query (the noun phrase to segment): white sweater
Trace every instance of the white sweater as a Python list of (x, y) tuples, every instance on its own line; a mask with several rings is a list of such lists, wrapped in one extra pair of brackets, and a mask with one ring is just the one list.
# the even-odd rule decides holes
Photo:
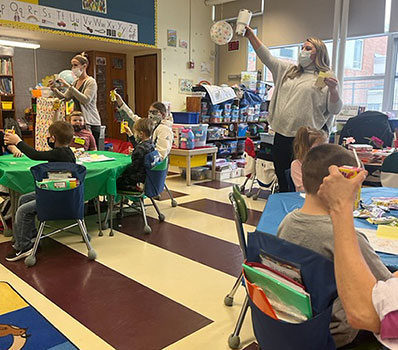
[[(162, 120), (160, 124), (156, 128), (153, 133), (152, 137), (155, 147), (159, 154), (162, 160), (167, 157), (171, 150), (173, 141), (173, 133), (172, 129), (173, 121), (171, 117)], [(118, 109), (125, 112), (134, 122), (141, 118), (133, 112), (124, 102), (123, 105)]]
[(330, 100), (330, 94), (327, 86), (321, 89), (314, 86), (317, 76), (314, 65), (309, 69), (305, 69), (304, 73), (300, 76), (293, 79), (287, 79), (282, 83), (286, 73), (292, 65), (276, 58), (272, 56), (268, 48), (263, 45), (255, 51), (261, 60), (271, 72), (274, 80), (274, 90), (272, 99), (270, 103), (268, 120), (273, 130), (282, 135), (288, 137), (295, 137), (297, 130), (303, 126), (308, 126), (320, 130), (326, 125), (330, 132), (333, 121), (333, 115), (339, 113), (342, 107), (342, 102), (341, 98), (333, 104)]

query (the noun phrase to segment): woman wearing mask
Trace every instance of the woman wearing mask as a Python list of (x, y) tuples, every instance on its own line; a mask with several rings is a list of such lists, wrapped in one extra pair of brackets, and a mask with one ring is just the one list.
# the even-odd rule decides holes
[(337, 80), (331, 76), (323, 79), (324, 87), (315, 86), (315, 83), (320, 72), (330, 72), (330, 61), (326, 46), (320, 39), (310, 38), (305, 41), (300, 52), (297, 65), (287, 63), (272, 56), (268, 48), (260, 41), (251, 28), (247, 26), (246, 35), (260, 59), (272, 73), (274, 84), (273, 96), (270, 104), (268, 121), (275, 134), (273, 149), (273, 156), (275, 169), (278, 180), (280, 192), (288, 192), (288, 187), (285, 172), (290, 166), (292, 159), (292, 144), (297, 131), (302, 126), (310, 127), (319, 130), (330, 132), (333, 121), (333, 115), (339, 113), (342, 107), (342, 101), (339, 95)]
[(78, 111), (82, 112), (84, 118), (95, 139), (97, 148), (98, 148), (101, 126), (101, 119), (97, 107), (97, 84), (94, 78), (90, 76), (88, 76), (86, 71), (89, 63), (88, 59), (84, 52), (75, 56), (71, 59), (72, 72), (78, 78), (71, 85), (61, 78), (56, 81), (61, 87), (65, 87), (66, 91), (63, 93), (56, 88), (54, 81), (50, 81), (50, 86), (56, 96), (68, 100), (73, 99), (74, 103), (74, 111)]
[[(148, 111), (148, 118), (152, 119), (153, 123), (153, 128), (152, 141), (162, 160), (167, 157), (172, 147), (173, 139), (173, 134), (172, 129), (173, 121), (172, 117), (168, 116), (166, 108), (164, 104), (160, 102), (154, 102), (150, 107)], [(141, 118), (133, 112), (125, 103), (119, 94), (115, 92), (116, 102), (117, 103), (119, 112), (126, 113), (128, 117), (134, 121), (134, 122)]]

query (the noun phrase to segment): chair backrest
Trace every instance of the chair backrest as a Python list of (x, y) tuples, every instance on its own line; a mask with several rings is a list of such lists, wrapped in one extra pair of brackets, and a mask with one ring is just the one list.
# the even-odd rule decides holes
[(362, 113), (355, 117), (349, 119), (342, 129), (339, 141), (339, 144), (342, 144), (344, 137), (354, 137), (357, 144), (369, 144), (369, 140), (366, 138), (372, 138), (370, 137), (375, 136), (384, 141), (384, 146), (391, 146), (393, 139), (393, 134), (390, 125), (388, 121), (388, 116), (380, 112), (374, 111), (369, 111)]
[(248, 235), (247, 260), (254, 262), (261, 262), (259, 255), (262, 250), (271, 255), (293, 263), (300, 266), (302, 280), (307, 292), (311, 295), (311, 301), (314, 317), (304, 322), (297, 324), (293, 324), (273, 319), (261, 311), (253, 302), (249, 300), (252, 312), (253, 328), (261, 349), (275, 349), (294, 350), (298, 349), (315, 350), (335, 350), (335, 344), (329, 329), (333, 302), (337, 295), (333, 262), (310, 250), (278, 238), (276, 236), (256, 231)]
[(398, 188), (398, 152), (395, 152), (385, 158), (381, 168), (381, 172), (380, 179), (383, 187), (391, 187)]
[(144, 164), (146, 172), (146, 176), (145, 187), (144, 191), (146, 196), (150, 198), (157, 196), (163, 192), (168, 169), (168, 158), (161, 160), (159, 153), (155, 150), (147, 154), (144, 159)]
[(274, 163), (271, 161), (261, 159), (257, 158), (256, 163), (256, 177), (261, 186), (266, 187), (267, 187), (273, 184), (277, 179), (276, 173), (275, 172)]
[(37, 214), (39, 221), (65, 220), (76, 219), (84, 219), (84, 181), (86, 173), (86, 169), (84, 166), (72, 163), (60, 162), (38, 164), (30, 169), (35, 181), (39, 182), (48, 177), (48, 172), (69, 172), (81, 183), (76, 188), (60, 191), (45, 189), (35, 186)]
[(237, 231), (239, 243), (244, 257), (245, 259), (247, 255), (246, 239), (244, 234), (243, 223), (247, 222), (248, 214), (248, 210), (244, 199), (239, 190), (239, 185), (233, 185), (233, 191), (229, 194), (229, 198), (232, 205), (235, 223)]

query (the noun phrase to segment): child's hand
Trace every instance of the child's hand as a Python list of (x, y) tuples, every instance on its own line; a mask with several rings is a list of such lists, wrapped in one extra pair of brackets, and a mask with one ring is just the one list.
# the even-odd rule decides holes
[(15, 146), (11, 146), (14, 148), (10, 151), (13, 153), (13, 157), (14, 157), (18, 158), (23, 157), (24, 154), (16, 147)]
[(126, 125), (124, 126), (125, 132), (130, 138), (133, 134), (132, 132), (128, 125)]
[(16, 134), (8, 133), (6, 133), (4, 137), (4, 140), (7, 145), (17, 145), (18, 143), (22, 141), (20, 137)]

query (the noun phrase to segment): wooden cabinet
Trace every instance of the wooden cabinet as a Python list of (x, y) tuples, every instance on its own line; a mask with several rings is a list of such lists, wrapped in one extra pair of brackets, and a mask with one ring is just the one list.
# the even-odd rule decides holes
[(115, 120), (115, 108), (114, 104), (110, 102), (109, 91), (115, 88), (125, 101), (128, 102), (127, 95), (127, 80), (126, 55), (114, 53), (97, 51), (91, 51), (87, 53), (89, 59), (88, 74), (95, 78), (98, 86), (97, 101), (97, 105), (101, 118), (102, 125), (106, 125), (106, 136), (112, 138), (126, 140), (126, 134), (120, 134), (120, 123)]
[(0, 128), (3, 129), (7, 118), (15, 118), (15, 94), (13, 71), (13, 60), (12, 56), (4, 55), (0, 55)]

